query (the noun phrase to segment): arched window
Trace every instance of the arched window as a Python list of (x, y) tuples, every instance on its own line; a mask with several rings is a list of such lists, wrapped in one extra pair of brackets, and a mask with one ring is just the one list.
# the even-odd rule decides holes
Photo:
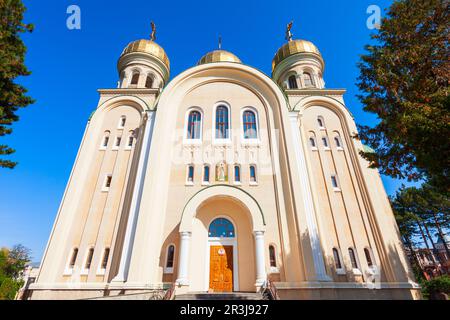
[(257, 181), (256, 171), (256, 167), (255, 165), (251, 165), (250, 168), (250, 182), (252, 183), (256, 183)]
[(341, 142), (339, 137), (337, 136), (334, 138), (335, 142), (337, 148), (342, 148)]
[(105, 248), (102, 261), (101, 267), (102, 269), (106, 269), (109, 257), (110, 252), (110, 248)]
[(353, 269), (358, 269), (358, 266), (356, 256), (353, 248), (349, 248), (348, 250), (350, 258), (351, 264)]
[(244, 139), (257, 139), (257, 130), (256, 117), (255, 112), (249, 110), (245, 110), (243, 114), (243, 121)]
[(333, 249), (333, 253), (335, 264), (336, 269), (342, 269), (342, 266), (339, 253), (338, 249), (334, 248)]
[(127, 147), (130, 148), (132, 148), (134, 141), (134, 131), (130, 131), (129, 134)]
[(241, 182), (240, 166), (239, 165), (235, 165), (234, 168), (234, 181), (237, 183)]
[(323, 129), (325, 128), (325, 124), (323, 119), (322, 117), (318, 117), (317, 120), (319, 127), (319, 128)]
[(90, 269), (91, 265), (94, 252), (94, 248), (90, 248), (88, 252), (88, 253), (85, 265), (85, 269)]
[(151, 75), (147, 75), (146, 80), (146, 82), (145, 87), (148, 88), (152, 88), (153, 86), (153, 77), (152, 79)]
[(316, 148), (316, 143), (314, 137), (310, 137), (309, 142), (310, 140), (310, 145), (312, 148)]
[(373, 265), (373, 263), (371, 253), (369, 249), (367, 248), (365, 248), (364, 251), (367, 262), (369, 267), (372, 267)]
[(275, 247), (272, 245), (270, 245), (269, 248), (270, 267), (274, 267), (275, 268), (277, 267), (276, 258)]
[(174, 257), (175, 249), (174, 245), (169, 245), (167, 249), (166, 264), (166, 268), (173, 268), (174, 264)]
[(307, 72), (305, 72), (304, 71), (303, 76), (305, 87), (309, 87), (313, 86), (313, 82), (311, 74)]
[(295, 75), (291, 75), (288, 79), (289, 84), (289, 88), (292, 89), (298, 89), (297, 80)]
[(187, 178), (187, 182), (189, 183), (193, 183), (194, 179), (194, 167), (193, 165), (189, 165), (188, 167)]
[(327, 138), (325, 137), (323, 137), (322, 140), (324, 147), (327, 148), (329, 147)]
[(203, 178), (203, 182), (205, 183), (209, 183), (210, 181), (210, 169), (209, 165), (205, 165), (204, 167)]
[(219, 237), (230, 238), (235, 237), (235, 232), (233, 224), (227, 219), (223, 218), (218, 218), (213, 221), (210, 225), (208, 233), (209, 237)]
[(119, 123), (118, 128), (124, 128), (126, 123), (126, 116), (121, 116), (119, 120)]
[(140, 76), (139, 72), (135, 72), (135, 74), (134, 72), (132, 76), (131, 83), (129, 84), (133, 85), (137, 85), (139, 81)]
[(102, 140), (101, 148), (104, 149), (106, 149), (108, 145), (109, 141), (110, 132), (108, 131), (107, 130), (104, 134), (104, 136)]
[(71, 258), (70, 260), (69, 267), (72, 269), (74, 266), (77, 258), (78, 252), (78, 248), (74, 248), (72, 252)]
[(201, 125), (202, 117), (200, 112), (198, 111), (191, 111), (188, 116), (187, 137), (189, 139), (200, 139), (201, 131)]
[(217, 107), (216, 112), (216, 139), (228, 139), (229, 137), (229, 112), (227, 107), (222, 105)]

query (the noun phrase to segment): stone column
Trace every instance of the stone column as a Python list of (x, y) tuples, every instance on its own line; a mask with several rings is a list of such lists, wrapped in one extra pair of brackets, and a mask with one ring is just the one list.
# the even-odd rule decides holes
[(263, 285), (267, 278), (265, 266), (265, 254), (264, 235), (264, 231), (256, 231), (254, 232), (255, 242), (255, 246), (256, 268), (256, 286), (260, 287), (261, 286)]
[(179, 262), (178, 269), (178, 278), (176, 281), (176, 283), (182, 286), (189, 286), (188, 272), (189, 258), (190, 244), (191, 236), (191, 232), (180, 232), (180, 239), (181, 237), (180, 246)]

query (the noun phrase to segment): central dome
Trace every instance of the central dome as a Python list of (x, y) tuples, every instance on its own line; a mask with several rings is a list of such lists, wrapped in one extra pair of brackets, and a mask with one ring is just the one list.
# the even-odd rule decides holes
[(208, 63), (227, 62), (242, 63), (240, 59), (237, 56), (230, 52), (223, 50), (215, 50), (208, 53), (201, 58), (197, 64), (198, 65), (206, 64)]

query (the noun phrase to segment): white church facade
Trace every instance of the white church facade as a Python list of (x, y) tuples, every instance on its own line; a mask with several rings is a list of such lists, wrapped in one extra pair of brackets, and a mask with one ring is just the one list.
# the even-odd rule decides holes
[(224, 50), (210, 51), (194, 66), (169, 81), (170, 65), (165, 50), (152, 39), (134, 41), (125, 48), (118, 62), (120, 80), (117, 88), (99, 90), (100, 97), (97, 109), (89, 119), (50, 237), (36, 282), (30, 286), (30, 299), (84, 299), (144, 292), (157, 288), (175, 288), (175, 294), (194, 292), (256, 292), (269, 282), (277, 288), (279, 299), (418, 299), (420, 295), (402, 245), (390, 204), (378, 172), (358, 153), (366, 148), (355, 136), (358, 128), (342, 97), (346, 90), (326, 88), (323, 78), (324, 61), (317, 47), (311, 41), (293, 40), (289, 31), (287, 41), (279, 50), (273, 60), (271, 77), (245, 64), (235, 55)]

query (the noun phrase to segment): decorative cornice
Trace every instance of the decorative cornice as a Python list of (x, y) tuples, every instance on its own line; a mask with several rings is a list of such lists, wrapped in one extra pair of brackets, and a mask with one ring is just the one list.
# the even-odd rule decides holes
[(286, 89), (285, 91), (288, 96), (342, 96), (346, 93), (347, 89), (323, 89), (313, 88), (309, 88), (307, 89)]
[(100, 89), (96, 90), (101, 94), (108, 95), (122, 95), (126, 94), (126, 95), (147, 94), (153, 94), (158, 95), (161, 91), (161, 89), (157, 88), (116, 88), (112, 89)]

